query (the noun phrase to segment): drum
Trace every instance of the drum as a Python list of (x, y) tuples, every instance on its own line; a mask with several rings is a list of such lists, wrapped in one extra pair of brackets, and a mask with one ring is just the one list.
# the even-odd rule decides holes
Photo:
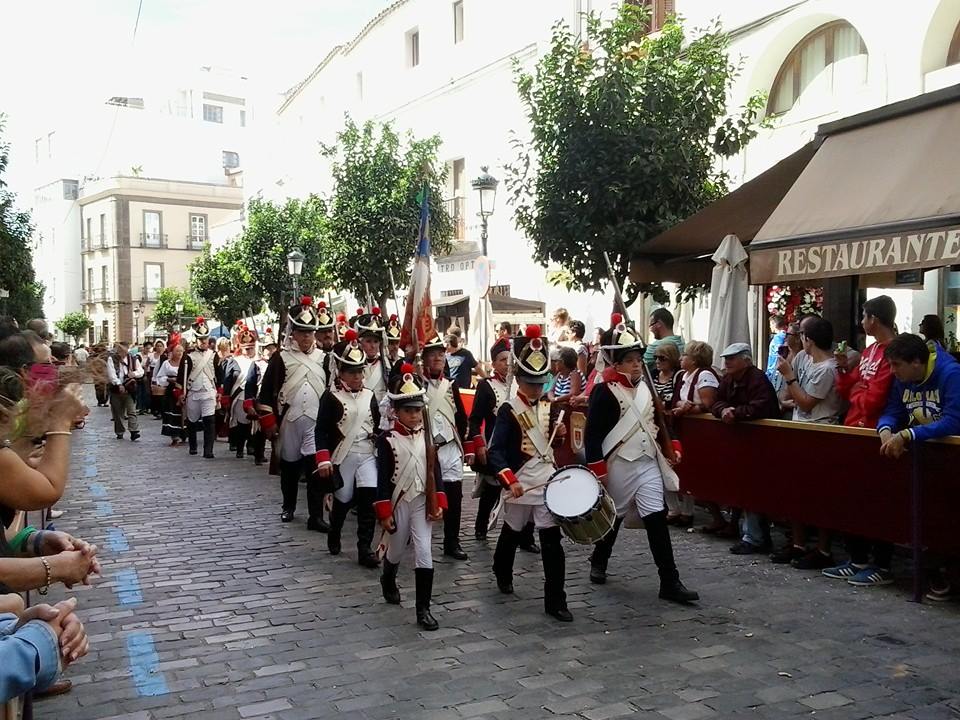
[(593, 544), (602, 538), (614, 527), (616, 512), (614, 503), (594, 474), (586, 467), (579, 465), (570, 465), (556, 471), (551, 477), (545, 491), (545, 504), (547, 508), (556, 519), (565, 535), (573, 542), (579, 544)]

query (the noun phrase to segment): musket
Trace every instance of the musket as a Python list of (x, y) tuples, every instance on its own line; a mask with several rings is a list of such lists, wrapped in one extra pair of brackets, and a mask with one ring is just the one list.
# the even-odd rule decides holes
[[(664, 456), (672, 465), (676, 465), (678, 461), (671, 439), (666, 419), (666, 411), (662, 400), (654, 386), (652, 376), (646, 362), (642, 360), (642, 377), (651, 395), (654, 404), (655, 418), (659, 431), (658, 438)], [(608, 254), (605, 250), (603, 254), (607, 266), (608, 276), (615, 293), (615, 301), (623, 317), (624, 322), (629, 322), (627, 310), (621, 291)], [(641, 342), (642, 349), (646, 350), (646, 345), (638, 334), (638, 338)]]
[(402, 321), (400, 317), (400, 308), (398, 298), (397, 288), (392, 271), (392, 268), (388, 267), (388, 271), (395, 305), (396, 312), (398, 319)]

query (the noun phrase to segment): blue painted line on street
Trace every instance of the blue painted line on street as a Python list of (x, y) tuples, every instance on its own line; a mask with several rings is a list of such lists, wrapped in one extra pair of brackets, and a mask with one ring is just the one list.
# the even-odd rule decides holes
[(98, 483), (91, 483), (89, 486), (89, 490), (91, 494), (95, 497), (106, 497), (107, 493), (107, 489), (102, 484)]
[(112, 516), (113, 512), (112, 504), (107, 501), (99, 501), (95, 503), (95, 515), (100, 518)]
[(115, 590), (121, 605), (128, 605), (142, 603), (143, 599), (140, 583), (136, 570), (130, 569), (125, 570), (118, 570), (115, 574)]
[(107, 530), (107, 545), (112, 552), (124, 552), (128, 550), (129, 546), (125, 535), (121, 529), (117, 528), (111, 528)]
[(87, 465), (84, 469), (84, 478), (91, 478), (96, 477), (98, 473), (98, 469), (96, 465)]
[(151, 635), (146, 632), (134, 632), (127, 636), (127, 648), (129, 665), (134, 683), (140, 696), (155, 696), (167, 694), (169, 690), (164, 675), (159, 669), (159, 658)]

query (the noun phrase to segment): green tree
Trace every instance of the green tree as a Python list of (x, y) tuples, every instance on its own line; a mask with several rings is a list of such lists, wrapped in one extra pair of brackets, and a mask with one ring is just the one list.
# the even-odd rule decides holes
[(66, 314), (59, 320), (54, 323), (55, 327), (74, 340), (74, 344), (79, 344), (81, 338), (94, 324), (87, 315), (80, 311), (75, 311)]
[(280, 316), (281, 324), (285, 322), (287, 308), (293, 298), (293, 282), (288, 273), (287, 256), (294, 249), (300, 250), (305, 256), (300, 283), (301, 294), (314, 294), (329, 285), (321, 260), (326, 223), (326, 205), (320, 197), (311, 194), (306, 200), (290, 199), (281, 204), (255, 198), (249, 202), (247, 224), (242, 235), (234, 241), (231, 252), (250, 277), (250, 291), (260, 298), (265, 298), (268, 306)]
[[(158, 290), (156, 304), (153, 312), (149, 319), (157, 328), (178, 329), (181, 319), (184, 325), (189, 326), (203, 311), (199, 302), (193, 297), (189, 291), (176, 288), (163, 288)], [(183, 312), (178, 314), (175, 306), (178, 300), (183, 302)]]
[(420, 212), (419, 195), (425, 183), (429, 187), (431, 250), (438, 255), (450, 251), (454, 225), (443, 203), (443, 185), (446, 178), (446, 167), (437, 161), (437, 152), (441, 143), (439, 136), (419, 140), (409, 134), (402, 140), (389, 124), (379, 125), (369, 121), (359, 126), (348, 116), (333, 145), (323, 146), (322, 152), (331, 162), (335, 187), (331, 201), (327, 242), (325, 244), (324, 265), (339, 287), (349, 290), (358, 298), (366, 298), (366, 287), (381, 304), (392, 293), (389, 274), (391, 268), (396, 278), (406, 277), (409, 272), (418, 233)]
[[(516, 226), (533, 241), (535, 259), (542, 264), (556, 263), (569, 273), (569, 286), (578, 289), (600, 289), (608, 279), (602, 251), (608, 252), (619, 279), (627, 278), (630, 259), (644, 242), (726, 193), (726, 175), (717, 169), (717, 158), (734, 155), (754, 135), (763, 104), (762, 95), (754, 96), (735, 116), (727, 115), (726, 98), (739, 69), (728, 60), (727, 39), (716, 25), (690, 42), (678, 20), (670, 18), (658, 35), (647, 35), (649, 12), (638, 4), (624, 3), (617, 17), (603, 24), (594, 14), (587, 17), (591, 41), (588, 49), (562, 22), (554, 27), (549, 51), (531, 72), (516, 68), (516, 85), (530, 121), (531, 139), (525, 143), (515, 140), (518, 159), (507, 167), (506, 183), (514, 205)], [(625, 293), (628, 302), (655, 287), (628, 286)]]
[(241, 248), (235, 244), (231, 244), (213, 253), (207, 245), (201, 254), (190, 266), (190, 281), (192, 294), (224, 325), (232, 326), (236, 320), (247, 315), (248, 311), (259, 311), (264, 301), (254, 287), (251, 275), (244, 263), (239, 251)]
[(30, 214), (15, 207), (16, 195), (9, 191), (3, 178), (9, 159), (9, 145), (3, 138), (5, 116), (0, 113), (0, 289), (9, 293), (8, 297), (0, 298), (0, 314), (13, 316), (22, 324), (31, 319), (43, 317), (43, 302), (44, 286), (36, 280), (33, 265), (31, 237), (33, 230)]

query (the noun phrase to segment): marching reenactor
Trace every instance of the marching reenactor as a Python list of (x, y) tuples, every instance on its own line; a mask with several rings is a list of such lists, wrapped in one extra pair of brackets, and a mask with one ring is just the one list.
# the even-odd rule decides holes
[(318, 324), (316, 334), (316, 345), (323, 353), (323, 366), (325, 374), (325, 381), (328, 387), (333, 385), (337, 377), (337, 370), (331, 352), (338, 339), (336, 331), (336, 321), (324, 301), (320, 301), (317, 306)]
[[(260, 425), (259, 416), (256, 410), (256, 400), (259, 395), (264, 375), (270, 358), (277, 351), (277, 345), (272, 338), (272, 333), (264, 334), (268, 343), (263, 346), (260, 356), (251, 364), (245, 380), (243, 408), (251, 423), (250, 427), (255, 465), (264, 465), (265, 458), (266, 437)], [(269, 327), (266, 332), (271, 332)]]
[(379, 308), (373, 307), (370, 313), (364, 313), (361, 308), (353, 319), (353, 326), (357, 332), (359, 339), (359, 343), (366, 356), (367, 362), (364, 373), (364, 385), (375, 393), (378, 404), (385, 396), (387, 391), (388, 369), (385, 358), (382, 353), (383, 332), (384, 328)]
[(317, 473), (321, 478), (331, 481), (335, 489), (327, 543), (331, 556), (341, 553), (341, 531), (351, 504), (357, 508), (357, 530), (358, 564), (370, 568), (379, 567), (379, 562), (371, 547), (376, 523), (373, 506), (377, 495), (377, 463), (375, 455), (375, 436), (380, 420), (380, 414), (373, 391), (363, 386), (366, 356), (359, 346), (356, 332), (351, 329), (345, 335), (345, 339), (333, 346), (332, 354), (340, 377), (336, 387), (330, 385), (322, 397), (315, 432)]
[(229, 443), (235, 450), (237, 458), (244, 458), (244, 448), (251, 440), (251, 421), (244, 407), (245, 397), (245, 387), (248, 374), (255, 361), (256, 353), (256, 335), (243, 324), (234, 336), (234, 340), (237, 351), (224, 365), (223, 380), (224, 393), (230, 398), (229, 419)]
[(461, 547), (459, 536), (462, 508), (463, 463), (473, 464), (474, 458), (474, 441), (468, 438), (468, 420), (457, 385), (445, 375), (445, 349), (443, 339), (435, 333), (422, 347), (421, 353), (430, 428), (437, 451), (443, 488), (449, 506), (444, 513), (444, 555), (460, 560), (467, 560), (467, 555)]
[(439, 520), (446, 505), (445, 494), (435, 486), (439, 473), (436, 453), (425, 437), (423, 421), (425, 392), (422, 382), (414, 373), (414, 367), (408, 364), (391, 380), (388, 397), (397, 419), (392, 429), (382, 435), (377, 442), (378, 499), (375, 505), (375, 514), (386, 533), (387, 547), (381, 578), (383, 596), (387, 603), (400, 604), (401, 598), (397, 583), (398, 568), (408, 543), (413, 545), (415, 560), (416, 598), (415, 602), (417, 622), (425, 631), (437, 630), (438, 624), (430, 612), (434, 571), (431, 550), (431, 531), (433, 521)]
[(387, 363), (388, 367), (393, 368), (395, 364), (403, 359), (400, 349), (400, 342), (402, 329), (397, 314), (391, 314), (385, 329), (385, 334), (387, 342)]
[(199, 316), (191, 327), (196, 341), (196, 347), (185, 355), (180, 365), (174, 392), (179, 405), (184, 406), (186, 419), (189, 449), (191, 455), (197, 455), (197, 433), (200, 428), (203, 432), (203, 458), (212, 458), (216, 432), (215, 414), (218, 396), (221, 392), (222, 370), (219, 358), (214, 350), (209, 347), (210, 330), (204, 318)]
[(615, 503), (619, 523), (602, 539), (595, 544), (591, 560), (591, 582), (602, 584), (606, 581), (606, 569), (622, 519), (631, 514), (642, 519), (652, 555), (657, 566), (660, 579), (659, 598), (679, 602), (691, 602), (699, 599), (698, 594), (686, 588), (680, 580), (673, 553), (664, 498), (664, 483), (669, 482), (674, 490), (680, 489), (677, 477), (659, 446), (653, 395), (643, 379), (643, 344), (638, 334), (624, 323), (620, 314), (614, 314), (611, 328), (602, 334), (601, 348), (606, 366), (600, 384), (595, 385), (590, 395), (584, 439), (587, 464), (604, 485)]
[[(547, 341), (541, 337), (539, 326), (530, 325), (523, 336), (513, 340), (514, 373), (517, 383), (517, 394), (500, 406), (487, 455), (488, 464), (508, 493), (503, 508), (504, 519), (494, 556), (494, 571), (498, 587), (503, 594), (513, 594), (513, 564), (525, 525), (532, 520), (539, 534), (541, 557), (544, 573), (544, 611), (561, 622), (571, 622), (573, 617), (567, 606), (565, 590), (565, 556), (561, 541), (561, 529), (545, 504), (545, 487), (555, 470), (550, 431), (551, 416), (549, 403), (543, 401), (543, 388), (550, 370)], [(556, 441), (562, 441), (564, 429), (562, 424), (556, 427)]]
[(296, 506), (299, 481), (306, 474), (308, 513), (307, 529), (324, 532), (329, 529), (323, 518), (323, 506), (326, 483), (316, 473), (315, 429), (322, 395), (326, 389), (322, 361), (322, 352), (317, 350), (315, 335), (318, 319), (312, 298), (304, 295), (299, 305), (290, 308), (288, 316), (292, 338), (289, 347), (271, 357), (265, 372), (258, 400), (259, 422), (268, 439), (278, 438), (279, 464), (283, 500), (281, 522), (292, 522)]

